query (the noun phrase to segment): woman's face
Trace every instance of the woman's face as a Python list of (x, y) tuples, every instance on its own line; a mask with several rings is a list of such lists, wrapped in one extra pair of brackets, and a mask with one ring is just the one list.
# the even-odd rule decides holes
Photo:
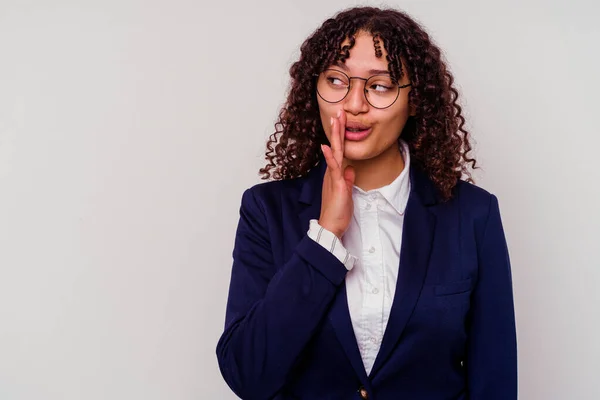
[[(346, 130), (344, 144), (344, 157), (349, 161), (359, 161), (372, 159), (381, 155), (387, 151), (398, 151), (397, 140), (409, 116), (414, 114), (414, 108), (408, 104), (408, 94), (411, 87), (401, 88), (397, 99), (389, 108), (379, 109), (372, 106), (365, 97), (364, 90), (365, 81), (357, 79), (352, 79), (349, 93), (343, 100), (337, 103), (329, 103), (317, 96), (321, 119), (326, 135), (331, 142), (331, 131), (330, 118), (336, 116), (339, 109), (346, 114), (346, 127), (350, 127), (354, 122), (371, 128), (370, 134), (363, 138)], [(343, 72), (350, 77), (368, 78), (379, 73), (374, 73), (375, 70), (387, 71), (386, 52), (381, 41), (382, 57), (376, 58), (372, 34), (362, 31), (357, 33), (354, 47), (349, 51), (350, 57), (346, 59), (345, 64), (333, 65), (329, 67)], [(398, 84), (403, 85), (410, 82), (403, 64), (404, 75)], [(341, 46), (350, 43), (347, 38)]]

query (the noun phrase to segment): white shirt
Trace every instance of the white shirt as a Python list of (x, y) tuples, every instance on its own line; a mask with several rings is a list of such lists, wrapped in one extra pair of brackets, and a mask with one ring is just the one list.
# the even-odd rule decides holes
[(398, 274), (404, 215), (410, 191), (410, 157), (408, 145), (401, 139), (399, 143), (405, 166), (400, 175), (390, 184), (380, 188), (366, 191), (354, 186), (352, 195), (354, 204), (354, 214), (349, 226), (340, 243), (336, 236), (319, 225), (316, 219), (311, 220), (308, 235), (335, 255), (349, 270), (345, 279), (349, 310), (354, 332), (366, 372), (369, 374), (379, 350), (387, 324), (395, 291)]

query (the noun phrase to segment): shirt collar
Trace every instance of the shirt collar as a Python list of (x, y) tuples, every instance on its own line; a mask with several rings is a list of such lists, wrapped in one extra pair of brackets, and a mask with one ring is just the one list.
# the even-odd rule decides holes
[(363, 195), (379, 192), (386, 200), (398, 213), (402, 215), (406, 208), (410, 191), (410, 153), (408, 144), (403, 140), (399, 138), (399, 147), (401, 151), (404, 162), (404, 168), (400, 174), (389, 184), (380, 188), (370, 190), (366, 192), (358, 187), (354, 186), (355, 191)]

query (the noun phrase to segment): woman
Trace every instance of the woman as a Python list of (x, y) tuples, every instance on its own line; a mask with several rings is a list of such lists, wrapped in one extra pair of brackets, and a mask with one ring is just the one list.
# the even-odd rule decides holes
[(467, 155), (471, 149), (453, 82), (438, 49), (417, 23), (400, 11), (364, 7), (347, 10), (326, 21), (302, 45), (300, 58), (291, 68), (292, 87), (275, 131), (268, 143), (263, 178), (275, 178), (244, 191), (233, 253), (233, 264), (224, 331), (218, 343), (217, 354), (221, 373), (232, 390), (243, 399), (431, 399), (511, 400), (517, 397), (516, 342), (510, 263), (496, 196), (474, 185), (466, 165), (476, 168), (476, 160)]

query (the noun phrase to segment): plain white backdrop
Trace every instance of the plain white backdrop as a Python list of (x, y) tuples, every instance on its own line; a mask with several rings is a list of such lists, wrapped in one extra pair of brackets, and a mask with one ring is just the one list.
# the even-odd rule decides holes
[[(0, 0), (0, 400), (148, 400), (235, 399), (220, 376), (214, 351), (223, 327), (234, 237), (242, 191), (258, 181), (266, 141), (286, 94), (290, 64), (298, 57), (300, 43), (329, 16), (356, 3), (338, 0), (269, 0), (221, 2), (171, 0), (35, 1)], [(600, 396), (600, 191), (599, 187), (600, 41), (600, 4), (591, 1), (398, 1), (384, 3), (403, 9), (422, 22), (443, 50), (456, 80), (482, 169), (476, 172), (477, 183), (498, 196), (512, 260), (518, 331), (520, 400), (597, 400)]]

